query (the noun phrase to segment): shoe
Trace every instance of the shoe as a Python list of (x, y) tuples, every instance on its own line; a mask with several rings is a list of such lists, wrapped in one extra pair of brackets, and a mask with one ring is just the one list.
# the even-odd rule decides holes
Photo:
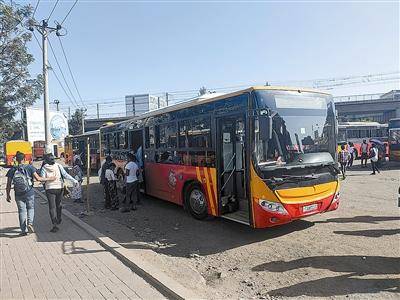
[(27, 227), (28, 233), (31, 233), (29, 234), (34, 233), (34, 228), (32, 224), (28, 224)]
[(372, 173), (369, 175), (376, 175), (376, 173)]
[(29, 234), (26, 232), (22, 232), (18, 235), (21, 236), (26, 236)]
[(49, 231), (55, 233), (56, 232), (60, 229), (56, 226), (52, 226), (54, 227)]
[(57, 220), (57, 223), (58, 225), (62, 223), (62, 219), (60, 218), (61, 219)]
[(113, 211), (118, 210), (118, 207), (112, 207), (111, 210)]
[(136, 205), (135, 207), (134, 205), (131, 209), (131, 210), (136, 211), (137, 209)]
[(122, 213), (126, 213), (131, 211), (127, 208), (123, 207), (118, 210)]

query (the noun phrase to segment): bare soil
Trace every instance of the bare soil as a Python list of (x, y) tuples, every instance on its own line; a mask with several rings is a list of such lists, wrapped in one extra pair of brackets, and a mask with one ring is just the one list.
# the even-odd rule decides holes
[[(142, 203), (135, 212), (123, 213), (103, 209), (103, 193), (94, 176), (91, 180), (95, 183), (90, 185), (91, 201), (95, 214), (89, 217), (81, 217), (88, 223), (125, 247), (141, 253), (147, 259), (180, 282), (197, 292), (199, 296), (211, 299), (229, 298), (279, 299), (288, 297), (305, 298), (338, 298), (377, 299), (400, 298), (400, 216), (397, 201), (400, 176), (400, 165), (390, 164), (379, 175), (371, 176), (370, 170), (354, 166), (342, 183), (341, 204), (337, 211), (314, 216), (279, 227), (259, 230), (219, 218), (211, 218), (205, 221), (195, 220), (179, 206), (149, 197), (142, 198)], [(65, 208), (78, 215), (85, 207), (66, 199)]]

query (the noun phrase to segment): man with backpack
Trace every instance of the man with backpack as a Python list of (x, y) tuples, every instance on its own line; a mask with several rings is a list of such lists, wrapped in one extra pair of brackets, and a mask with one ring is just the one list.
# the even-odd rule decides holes
[(54, 181), (55, 177), (44, 178), (38, 175), (36, 169), (31, 165), (27, 165), (21, 164), (25, 156), (22, 152), (17, 152), (16, 157), (16, 165), (11, 168), (6, 174), (7, 180), (6, 195), (7, 193), (7, 202), (11, 202), (11, 186), (14, 185), (14, 192), (18, 210), (21, 233), (23, 236), (34, 232), (33, 224), (34, 214), (34, 199), (33, 180), (35, 179), (41, 182)]
[(348, 163), (349, 157), (349, 152), (345, 149), (345, 145), (341, 145), (341, 150), (339, 153), (338, 157), (338, 161), (339, 161), (342, 174), (344, 180), (346, 177), (346, 168)]

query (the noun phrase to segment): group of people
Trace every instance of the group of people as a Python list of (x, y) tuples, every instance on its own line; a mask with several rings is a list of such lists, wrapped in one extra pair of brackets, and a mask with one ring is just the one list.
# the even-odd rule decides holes
[(117, 178), (115, 173), (116, 165), (112, 161), (112, 156), (107, 156), (98, 173), (99, 173), (100, 182), (103, 186), (104, 191), (105, 209), (118, 210), (119, 208), (121, 212), (127, 212), (137, 209), (137, 205), (140, 201), (139, 180), (141, 173), (137, 159), (135, 155), (130, 152), (127, 156), (128, 161), (124, 168), (124, 186), (123, 191), (125, 196), (122, 202), (123, 205), (120, 207), (117, 185)]
[[(373, 142), (370, 148), (365, 138), (360, 146), (361, 158), (361, 167), (366, 168), (368, 159), (371, 161), (372, 171), (371, 175), (374, 175), (381, 172), (378, 168), (379, 150), (376, 144)], [(347, 150), (345, 145), (341, 145), (341, 148), (338, 156), (338, 160), (340, 165), (340, 169), (344, 180), (346, 176), (346, 170), (352, 166), (355, 158), (355, 151), (354, 144), (351, 142), (348, 143)]]
[(21, 235), (26, 235), (35, 231), (33, 226), (34, 216), (35, 194), (33, 187), (34, 180), (43, 182), (48, 203), (49, 212), (52, 225), (51, 232), (57, 232), (62, 221), (62, 200), (65, 190), (64, 182), (67, 180), (73, 183), (74, 187), (79, 186), (79, 181), (70, 175), (65, 171), (64, 167), (57, 163), (53, 154), (45, 154), (42, 166), (39, 171), (30, 164), (23, 164), (25, 155), (20, 152), (16, 152), (16, 164), (6, 173), (7, 181), (6, 192), (7, 196), (6, 198), (7, 202), (11, 202), (11, 187), (14, 186), (15, 199), (18, 207), (19, 222), (21, 231)]

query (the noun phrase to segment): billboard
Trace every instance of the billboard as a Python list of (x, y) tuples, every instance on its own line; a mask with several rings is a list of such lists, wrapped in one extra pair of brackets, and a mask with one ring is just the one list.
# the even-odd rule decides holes
[[(26, 108), (27, 131), (28, 139), (32, 144), (35, 141), (41, 141), (45, 140), (44, 118), (44, 114), (43, 110), (34, 108)], [(68, 120), (64, 113), (60, 112), (53, 112), (49, 112), (51, 140), (54, 141), (63, 141), (68, 134)]]

